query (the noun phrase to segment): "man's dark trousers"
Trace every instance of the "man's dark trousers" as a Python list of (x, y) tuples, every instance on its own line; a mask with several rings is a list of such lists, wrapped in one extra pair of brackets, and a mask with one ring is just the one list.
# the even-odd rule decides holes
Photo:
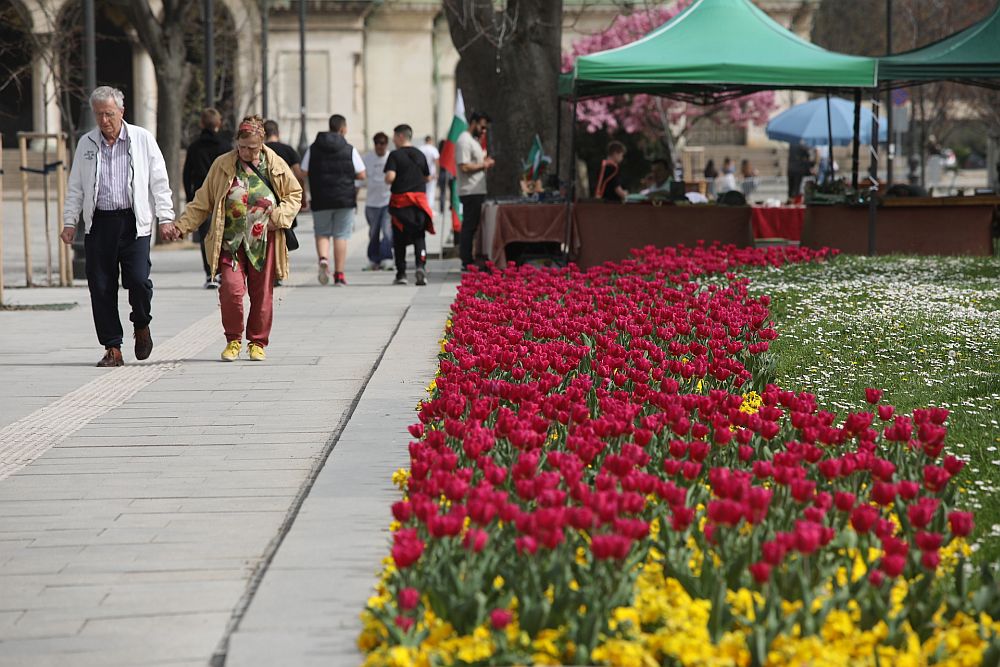
[(396, 270), (396, 278), (404, 277), (406, 273), (406, 254), (408, 245), (414, 245), (414, 261), (416, 269), (423, 269), (426, 264), (426, 239), (424, 230), (417, 232), (393, 228), (393, 241)]
[(136, 238), (136, 222), (132, 209), (113, 211), (95, 211), (91, 228), (85, 239), (86, 269), (95, 325), (100, 343), (106, 347), (122, 347), (123, 332), (118, 310), (119, 266), (122, 284), (129, 292), (129, 300), (132, 310), (130, 317), (135, 329), (147, 328), (151, 320), (151, 304), (153, 285), (150, 279), (150, 236)]
[(480, 223), (481, 210), (485, 200), (484, 194), (460, 196), (462, 207), (462, 226), (460, 236), (460, 256), (463, 268), (474, 263), (473, 242)]

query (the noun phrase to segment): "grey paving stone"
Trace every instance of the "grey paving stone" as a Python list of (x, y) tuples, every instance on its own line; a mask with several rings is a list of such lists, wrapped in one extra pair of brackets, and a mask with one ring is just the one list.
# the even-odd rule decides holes
[[(356, 619), (387, 546), (388, 505), (397, 493), (387, 481), (394, 467), (406, 463), (405, 427), (432, 371), (449, 300), (436, 296), (444, 288), (396, 290), (380, 277), (361, 276), (345, 291), (313, 287), (312, 258), (307, 250), (292, 255), (296, 287), (279, 289), (268, 362), (224, 364), (216, 359), (224, 344), (221, 328), (173, 369), (120, 405), (82, 426), (19, 473), (0, 481), (0, 666), (207, 665), (231, 617), (331, 436), (343, 436), (314, 488), (315, 508), (308, 498), (288, 538), (261, 583), (263, 611), (283, 608), (291, 615), (280, 624), (291, 635), (264, 634), (252, 654), (282, 658), (258, 665), (354, 665), (361, 659), (353, 649)], [(7, 299), (76, 301), (81, 306), (60, 312), (0, 312), (0, 427), (18, 420), (107, 372), (92, 367), (100, 355), (94, 337), (85, 285), (63, 290), (6, 292)], [(159, 346), (197, 320), (217, 311), (217, 297), (201, 290), (197, 253), (155, 251), (154, 339)], [(404, 314), (399, 339), (390, 346), (350, 424), (344, 418)], [(361, 266), (366, 236), (357, 234), (349, 261)], [(306, 590), (315, 602), (297, 607), (293, 598)], [(233, 647), (257, 642), (255, 635), (243, 633)], [(301, 615), (313, 614), (314, 622), (299, 626)], [(123, 293), (120, 311), (129, 309)], [(285, 600), (273, 608), (267, 599)]]

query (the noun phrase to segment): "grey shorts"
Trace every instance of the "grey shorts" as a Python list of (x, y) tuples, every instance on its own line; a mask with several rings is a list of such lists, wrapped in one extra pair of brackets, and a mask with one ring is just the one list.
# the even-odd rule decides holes
[(324, 236), (339, 239), (349, 239), (353, 232), (355, 209), (351, 208), (317, 210), (313, 211), (314, 233), (317, 237)]

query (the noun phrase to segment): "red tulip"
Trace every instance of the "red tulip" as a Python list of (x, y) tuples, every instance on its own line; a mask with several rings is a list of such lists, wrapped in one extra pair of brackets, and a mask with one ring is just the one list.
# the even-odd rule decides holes
[(890, 505), (895, 499), (897, 491), (896, 485), (883, 482), (875, 482), (872, 488), (871, 495), (871, 499), (878, 504), (884, 506)]
[(974, 527), (974, 522), (972, 512), (954, 511), (948, 514), (948, 520), (952, 533), (958, 537), (967, 537), (972, 531)]
[(894, 555), (883, 557), (881, 561), (880, 568), (887, 576), (895, 578), (902, 574), (906, 564), (906, 557), (899, 555)]
[(938, 550), (934, 550), (932, 551), (924, 551), (921, 556), (921, 565), (929, 571), (933, 572), (938, 568), (941, 559)]
[(785, 546), (776, 541), (769, 541), (763, 543), (761, 547), (762, 557), (763, 561), (773, 566), (779, 566), (784, 558), (786, 551)]
[(852, 526), (857, 533), (868, 533), (872, 528), (879, 517), (879, 513), (877, 509), (869, 505), (859, 505), (851, 512), (850, 521)]
[(936, 498), (925, 497), (916, 503), (911, 505), (907, 509), (907, 515), (911, 524), (918, 529), (922, 529), (930, 524), (937, 509), (939, 502)]
[(491, 611), (490, 616), (490, 621), (493, 629), (499, 631), (504, 629), (512, 622), (513, 618), (512, 612), (506, 609), (497, 608)]
[(407, 611), (416, 608), (420, 600), (420, 593), (416, 588), (408, 587), (399, 591), (397, 595), (397, 605), (400, 610)]
[(767, 562), (759, 561), (752, 564), (748, 568), (755, 581), (759, 584), (763, 584), (770, 580), (771, 566)]
[(924, 467), (924, 485), (927, 490), (933, 493), (940, 492), (945, 486), (952, 476), (945, 468), (932, 465), (928, 465)]
[(871, 404), (875, 404), (879, 403), (882, 399), (883, 393), (881, 390), (872, 388), (865, 388), (865, 398), (867, 402)]
[(850, 511), (853, 509), (856, 497), (853, 493), (841, 491), (839, 491), (834, 494), (834, 504), (839, 511), (846, 512)]
[(914, 537), (914, 542), (921, 551), (936, 551), (941, 547), (943, 539), (942, 534), (920, 531), (918, 531)]

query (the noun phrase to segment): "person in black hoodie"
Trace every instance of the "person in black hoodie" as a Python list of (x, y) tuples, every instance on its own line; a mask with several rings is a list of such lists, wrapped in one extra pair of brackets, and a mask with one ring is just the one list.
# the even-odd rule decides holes
[(344, 274), (348, 240), (353, 230), (357, 190), (355, 181), (366, 179), (365, 165), (358, 151), (346, 141), (347, 125), (345, 117), (336, 113), (329, 118), (329, 132), (320, 132), (303, 157), (300, 165), (309, 182), (315, 237), (318, 259), (318, 280), (323, 286), (329, 283), (329, 254), (331, 237), (333, 241), (334, 267), (334, 286), (343, 286), (347, 284)]
[[(201, 132), (198, 138), (188, 146), (183, 170), (183, 181), (187, 203), (193, 201), (195, 194), (201, 187), (212, 164), (216, 158), (232, 149), (232, 142), (220, 132), (222, 118), (220, 113), (214, 108), (207, 108), (202, 111), (200, 120)], [(202, 223), (198, 230), (203, 266), (206, 277), (204, 285), (205, 289), (214, 289), (218, 287), (218, 281), (211, 273), (205, 248), (205, 238), (209, 232), (210, 218)]]

